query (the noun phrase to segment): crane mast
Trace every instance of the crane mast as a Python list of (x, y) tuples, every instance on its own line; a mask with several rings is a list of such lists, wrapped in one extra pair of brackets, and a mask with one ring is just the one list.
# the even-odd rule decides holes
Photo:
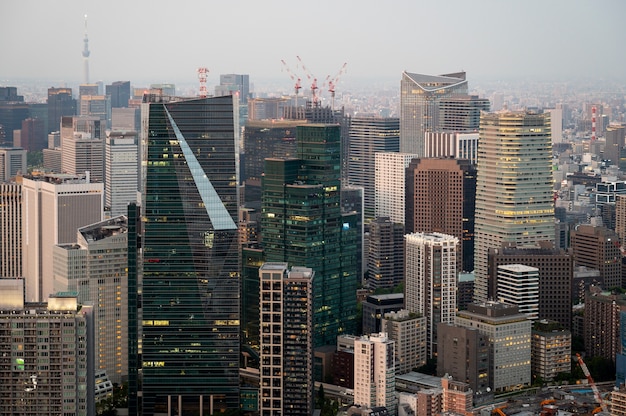
[(577, 353), (576, 355), (578, 363), (582, 369), (583, 373), (587, 379), (589, 384), (591, 387), (594, 394), (595, 400), (599, 403), (601, 407), (603, 412), (608, 412), (607, 407), (603, 400), (595, 383), (581, 355)]

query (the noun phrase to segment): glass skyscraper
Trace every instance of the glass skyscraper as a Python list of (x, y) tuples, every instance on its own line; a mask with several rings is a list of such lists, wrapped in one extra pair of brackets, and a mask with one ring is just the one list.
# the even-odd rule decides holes
[[(142, 105), (143, 200), (141, 206), (142, 239), (129, 238), (130, 243), (141, 241), (141, 252), (135, 268), (129, 261), (129, 279), (137, 276), (141, 303), (139, 320), (141, 346), (138, 351), (139, 378), (130, 388), (131, 411), (144, 415), (163, 414), (173, 415), (184, 414), (210, 415), (224, 410), (239, 408), (239, 262), (237, 220), (237, 174), (236, 131), (232, 96), (192, 99), (179, 99), (156, 94), (147, 94)], [(137, 360), (131, 347), (130, 363)], [(139, 401), (136, 409), (132, 409), (135, 398)], [(131, 381), (135, 377), (131, 368)], [(137, 390), (143, 394), (135, 396)]]

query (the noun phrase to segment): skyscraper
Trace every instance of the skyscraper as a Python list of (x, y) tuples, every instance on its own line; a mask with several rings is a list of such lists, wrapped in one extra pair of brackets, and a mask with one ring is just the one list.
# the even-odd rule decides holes
[[(403, 72), (401, 82), (400, 127), (400, 152), (414, 153), (421, 157), (425, 157), (425, 132), (438, 130), (441, 119), (439, 111), (439, 105), (442, 100), (454, 97), (467, 95), (468, 87), (466, 76), (464, 72), (435, 76)], [(454, 119), (449, 119), (451, 123)]]
[(317, 275), (314, 282), (314, 346), (335, 345), (336, 336), (342, 333), (354, 333), (356, 312), (357, 262), (357, 213), (342, 214), (340, 200), (341, 185), (340, 180), (340, 125), (311, 124), (297, 127), (296, 139), (298, 159), (266, 159), (265, 172), (262, 181), (262, 202), (261, 235), (267, 262), (283, 262), (313, 269)]
[(406, 169), (413, 158), (417, 158), (417, 154), (403, 153), (375, 153), (375, 217), (388, 217), (392, 222), (405, 224), (406, 194)]
[[(138, 363), (142, 371), (141, 381), (135, 379), (135, 370), (129, 368), (131, 382), (129, 386), (130, 410), (144, 415), (194, 413), (207, 415), (239, 407), (239, 257), (237, 223), (237, 194), (236, 130), (233, 114), (233, 97), (182, 99), (162, 95), (158, 90), (144, 97), (142, 108), (142, 140), (145, 144), (142, 175), (144, 191), (140, 217), (129, 214), (129, 289), (134, 288), (137, 277), (142, 275), (141, 358)], [(140, 256), (132, 263), (139, 248), (135, 232), (139, 219), (143, 226)], [(129, 366), (138, 359), (136, 346), (129, 345)], [(129, 303), (138, 295), (131, 293)], [(129, 322), (135, 319), (131, 314), (129, 306)], [(130, 328), (130, 338), (137, 337)]]
[(48, 133), (56, 131), (60, 131), (61, 118), (64, 116), (72, 116), (76, 114), (77, 105), (76, 101), (72, 96), (72, 88), (55, 88), (53, 87), (48, 89), (48, 97), (47, 101), (48, 105)]
[(109, 208), (111, 217), (127, 214), (127, 207), (129, 203), (137, 201), (138, 181), (138, 141), (136, 132), (122, 132), (108, 131), (105, 144), (105, 173), (104, 177), (105, 187), (105, 206)]
[(362, 337), (354, 341), (354, 404), (367, 408), (380, 407), (386, 407), (389, 415), (396, 415), (397, 401), (395, 389), (395, 342), (389, 339), (386, 333), (381, 333)]
[(399, 118), (353, 117), (350, 124), (349, 137), (348, 180), (351, 185), (363, 186), (365, 199), (364, 214), (366, 222), (371, 221), (375, 216), (375, 153), (382, 152), (399, 152)]
[(485, 113), (481, 117), (477, 175), (475, 227), (475, 300), (485, 302), (488, 298), (488, 248), (499, 248), (504, 241), (528, 246), (543, 241), (554, 242), (555, 238), (554, 212), (552, 176), (552, 150), (549, 113), (521, 112)]
[(220, 74), (220, 85), (215, 87), (215, 96), (232, 95), (230, 94), (237, 95), (241, 104), (246, 104), (250, 95), (249, 86), (249, 75), (245, 74)]
[(130, 81), (116, 81), (109, 85), (106, 85), (105, 89), (106, 95), (110, 97), (111, 108), (123, 108), (128, 107), (129, 102), (130, 98)]
[(377, 217), (374, 221), (370, 223), (370, 233), (368, 255), (368, 272), (369, 270), (367, 285), (369, 289), (392, 288), (400, 284), (404, 279), (404, 227), (399, 223), (392, 223), (388, 217)]
[(17, 183), (0, 183), (0, 279), (5, 278), (18, 278), (23, 277), (22, 268), (22, 185)]
[(19, 173), (23, 174), (27, 173), (27, 152), (25, 149), (18, 147), (0, 147), (0, 183), (8, 182)]
[(605, 227), (582, 224), (571, 231), (570, 237), (571, 247), (576, 265), (597, 269), (600, 271), (600, 277), (603, 282), (603, 287), (607, 289), (611, 289), (622, 286), (621, 265), (621, 257), (619, 237), (615, 232)]

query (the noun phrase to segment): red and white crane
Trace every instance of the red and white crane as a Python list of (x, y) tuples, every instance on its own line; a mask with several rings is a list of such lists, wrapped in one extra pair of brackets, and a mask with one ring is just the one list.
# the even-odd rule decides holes
[(308, 80), (312, 82), (310, 87), (312, 96), (312, 100), (315, 107), (318, 104), (319, 100), (317, 93), (318, 88), (317, 83), (317, 78), (312, 75), (308, 70), (299, 55), (297, 58), (301, 65), (306, 75)]
[(583, 372), (588, 381), (588, 382), (591, 387), (594, 394), (595, 400), (599, 403), (601, 407), (603, 412), (608, 412), (607, 406), (604, 402), (596, 385), (589, 371), (580, 354), (577, 353), (576, 355), (579, 366), (580, 365)]
[(340, 77), (346, 70), (347, 62), (342, 65), (342, 66), (336, 75), (332, 78), (331, 79), (329, 74), (326, 79), (325, 84), (327, 83), (328, 85), (328, 90), (331, 94), (332, 104), (332, 108), (334, 111), (334, 101), (335, 97), (336, 85)]
[(297, 102), (299, 90), (302, 88), (301, 83), (301, 78), (295, 76), (285, 61), (286, 60), (281, 60), (282, 63), (284, 67), (290, 78), (294, 81), (295, 105), (297, 108)]
[(200, 89), (199, 95), (202, 99), (207, 97), (207, 89), (206, 85), (207, 81), (207, 76), (209, 72), (208, 68), (204, 67), (202, 67), (197, 69), (198, 79), (199, 79)]

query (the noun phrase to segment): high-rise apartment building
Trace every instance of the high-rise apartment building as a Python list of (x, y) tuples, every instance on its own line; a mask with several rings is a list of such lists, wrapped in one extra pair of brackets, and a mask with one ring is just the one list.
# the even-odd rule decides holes
[(22, 188), (21, 184), (15, 183), (0, 183), (0, 279), (5, 278), (20, 278), (23, 276), (22, 269)]
[(572, 333), (559, 323), (552, 321), (542, 320), (534, 323), (532, 331), (531, 347), (532, 363), (532, 374), (546, 381), (554, 380), (559, 373), (567, 373), (571, 371), (571, 349)]
[(441, 322), (452, 323), (456, 312), (457, 272), (457, 249), (459, 242), (457, 237), (439, 233), (413, 233), (405, 235), (405, 305), (408, 310), (426, 317), (427, 324), (427, 352), (429, 359), (437, 355), (437, 324)]
[(105, 205), (109, 210), (110, 216), (114, 217), (127, 214), (128, 203), (137, 201), (139, 160), (139, 146), (137, 132), (124, 132), (108, 131), (105, 143), (105, 173), (104, 177), (105, 189)]
[(570, 231), (570, 243), (574, 258), (575, 265), (598, 269), (600, 272), (600, 277), (603, 281), (603, 288), (611, 289), (622, 286), (621, 265), (621, 256), (619, 236), (613, 231), (605, 227), (583, 224)]
[(267, 262), (286, 262), (292, 265), (312, 268), (316, 274), (314, 284), (314, 346), (335, 345), (336, 336), (342, 333), (354, 333), (356, 312), (357, 264), (357, 213), (343, 214), (341, 209), (340, 154), (340, 125), (312, 124), (297, 127), (296, 139), (298, 159), (266, 158), (265, 171), (262, 180), (262, 200), (261, 239)]
[[(425, 133), (431, 131), (438, 131), (442, 119), (439, 110), (440, 102), (445, 99), (461, 96), (466, 96), (468, 91), (468, 85), (465, 72), (435, 76), (403, 72), (401, 80), (400, 129), (400, 152), (413, 153), (421, 157), (425, 157)], [(451, 118), (449, 123), (454, 124)]]
[(484, 113), (481, 117), (477, 173), (475, 222), (475, 300), (484, 302), (488, 300), (488, 248), (497, 248), (506, 242), (528, 245), (544, 241), (554, 242), (555, 237), (552, 164), (552, 150), (549, 113), (519, 112)]
[(53, 291), (53, 249), (55, 244), (67, 244), (75, 242), (78, 228), (101, 221), (103, 217), (103, 183), (90, 183), (84, 179), (70, 175), (50, 174), (42, 177), (24, 178), (22, 185), (23, 274), (26, 281), (26, 300), (33, 302), (43, 302)]
[[(236, 154), (237, 138), (232, 97), (181, 99), (167, 96), (158, 91), (145, 95), (142, 107), (142, 142), (146, 144), (143, 152), (142, 169), (143, 191), (140, 215), (129, 209), (129, 304), (138, 304), (137, 279), (141, 276), (141, 310), (139, 316), (131, 316), (134, 307), (129, 306), (129, 339), (134, 340), (129, 346), (129, 413), (142, 415), (195, 413), (208, 415), (239, 407), (239, 379), (238, 375), (240, 343), (239, 258), (237, 218), (238, 214), (238, 181)], [(130, 325), (139, 319), (140, 332)], [(141, 339), (140, 350), (136, 346)]]
[(404, 281), (404, 226), (399, 223), (393, 223), (388, 217), (377, 217), (370, 225), (368, 256), (368, 276), (367, 285), (369, 289), (389, 288), (393, 288)]
[(459, 259), (458, 265), (461, 270), (469, 271), (473, 270), (475, 192), (476, 188), (476, 168), (467, 161), (447, 158), (412, 159), (406, 173), (406, 214), (405, 228), (408, 233), (416, 232), (429, 233), (435, 232), (455, 236), (461, 243), (457, 250)]
[(375, 154), (382, 152), (399, 152), (399, 118), (352, 117), (349, 132), (348, 179), (349, 183), (355, 185), (363, 187), (365, 200), (364, 211), (365, 220), (368, 222), (375, 218)]
[(260, 290), (261, 336), (260, 349), (261, 369), (260, 398), (260, 414), (269, 416), (276, 415), (295, 415), (307, 416), (313, 413), (313, 373), (312, 332), (313, 293), (312, 288), (315, 274), (312, 269), (292, 266), (289, 270), (287, 263), (265, 263), (259, 268)]
[(617, 354), (622, 353), (622, 349), (620, 333), (621, 321), (621, 314), (626, 311), (626, 295), (601, 290), (599, 287), (593, 287), (585, 293), (585, 307), (583, 333), (584, 339), (585, 351), (589, 356), (596, 357), (602, 357), (608, 360), (615, 362)]
[(396, 375), (408, 373), (426, 364), (427, 357), (426, 348), (426, 318), (417, 314), (409, 312), (408, 310), (401, 310), (397, 312), (387, 312), (381, 322), (382, 332), (387, 333), (390, 340), (395, 341), (396, 361)]
[(128, 260), (127, 217), (120, 216), (78, 229), (75, 243), (54, 246), (53, 254), (54, 292), (75, 292), (78, 296), (78, 302), (82, 304), (90, 302), (97, 306), (95, 310), (96, 324), (95, 336), (96, 354), (95, 363), (96, 369), (105, 371), (109, 379), (114, 383), (120, 384), (128, 378), (128, 285), (127, 274)]
[(375, 217), (388, 217), (392, 222), (404, 224), (405, 220), (406, 199), (406, 180), (405, 182), (406, 169), (409, 165), (412, 159), (416, 158), (417, 154), (407, 153), (375, 153)]
[(25, 149), (18, 147), (0, 147), (0, 183), (8, 182), (19, 174), (27, 174), (27, 152)]
[(519, 313), (517, 306), (493, 302), (482, 304), (470, 304), (466, 311), (459, 311), (454, 321), (455, 325), (477, 330), (489, 340), (489, 355), (491, 387), (495, 392), (518, 390), (531, 384), (531, 321), (527, 319), (526, 315)]
[(386, 407), (389, 415), (396, 415), (397, 403), (395, 388), (395, 342), (389, 339), (386, 333), (380, 333), (362, 337), (354, 341), (354, 405), (370, 408), (377, 407)]

